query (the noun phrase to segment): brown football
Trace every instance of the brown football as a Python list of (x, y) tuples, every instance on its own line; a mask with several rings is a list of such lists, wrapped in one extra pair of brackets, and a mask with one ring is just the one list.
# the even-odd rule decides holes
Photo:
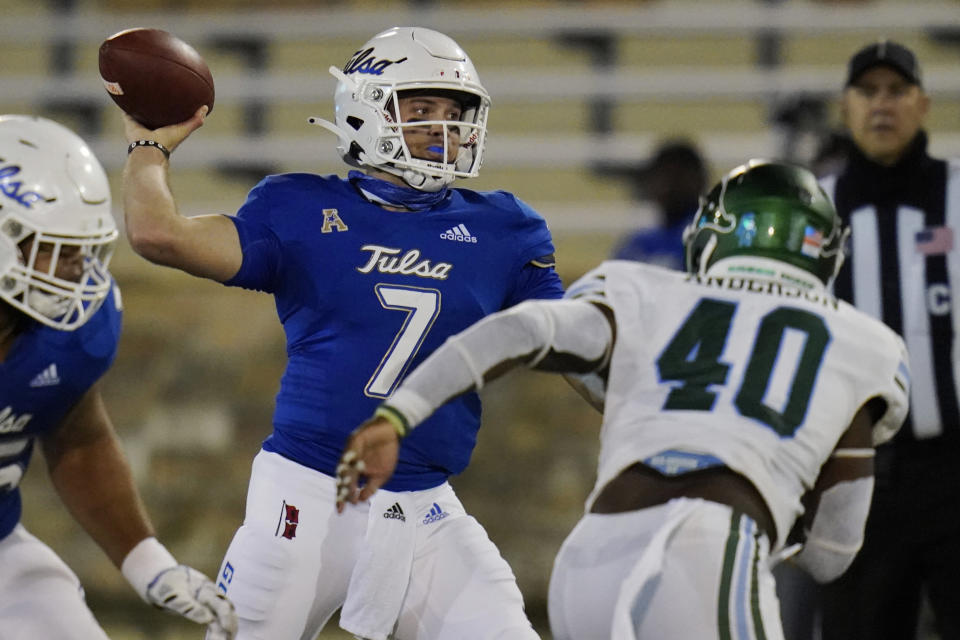
[(135, 28), (122, 31), (105, 40), (99, 48), (99, 72), (108, 93), (120, 108), (146, 127), (152, 129), (182, 122), (190, 118), (201, 105), (207, 105), (212, 112), (215, 94), (213, 78), (205, 61), (193, 47), (165, 30), (146, 28)]

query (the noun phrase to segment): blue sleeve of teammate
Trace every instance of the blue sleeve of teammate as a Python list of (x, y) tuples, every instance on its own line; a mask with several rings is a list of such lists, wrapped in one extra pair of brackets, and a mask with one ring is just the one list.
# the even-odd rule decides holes
[(279, 278), (281, 259), (280, 242), (270, 225), (273, 200), (270, 196), (270, 178), (267, 178), (252, 189), (246, 201), (232, 220), (236, 227), (239, 236), (243, 257), (241, 267), (236, 276), (223, 283), (228, 286), (237, 286), (271, 293), (275, 291)]

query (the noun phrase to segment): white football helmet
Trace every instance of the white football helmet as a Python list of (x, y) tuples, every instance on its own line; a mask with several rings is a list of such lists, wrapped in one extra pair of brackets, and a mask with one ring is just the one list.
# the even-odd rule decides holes
[[(436, 31), (418, 27), (394, 27), (375, 36), (350, 57), (343, 69), (330, 66), (330, 73), (339, 79), (335, 94), (335, 124), (313, 116), (308, 122), (325, 127), (339, 137), (338, 151), (345, 162), (355, 167), (370, 166), (401, 177), (410, 187), (429, 192), (438, 191), (458, 177), (477, 177), (482, 160), (490, 99), (466, 53), (454, 40)], [(436, 89), (441, 96), (451, 91), (463, 109), (460, 121), (422, 121), (401, 124), (395, 98), (400, 91)], [(403, 131), (406, 127), (438, 124), (448, 127), (459, 126), (460, 147), (454, 163), (431, 161), (412, 157), (404, 140)], [(444, 158), (448, 157), (445, 136)]]
[[(43, 118), (19, 115), (0, 115), (0, 299), (45, 325), (62, 330), (77, 329), (94, 314), (111, 290), (111, 279), (107, 269), (119, 233), (111, 213), (109, 184), (103, 168), (84, 141), (64, 126)], [(82, 267), (75, 269), (79, 278), (57, 276), (58, 263), (73, 260), (77, 265), (82, 258)], [(39, 270), (37, 259), (42, 250), (50, 255), (49, 266)]]

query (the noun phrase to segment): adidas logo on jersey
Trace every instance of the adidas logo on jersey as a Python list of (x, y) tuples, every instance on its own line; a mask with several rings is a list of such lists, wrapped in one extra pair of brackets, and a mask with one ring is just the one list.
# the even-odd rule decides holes
[(387, 519), (397, 519), (401, 521), (405, 522), (406, 518), (402, 509), (398, 503), (394, 503), (393, 505), (384, 512), (383, 517)]
[(51, 364), (33, 378), (29, 385), (31, 388), (52, 386), (60, 384), (60, 379), (58, 375), (56, 364)]
[(440, 234), (441, 238), (460, 242), (477, 243), (477, 238), (471, 235), (463, 223)]
[(428, 524), (436, 522), (448, 516), (449, 514), (443, 511), (441, 507), (435, 502), (428, 513), (423, 520), (423, 524)]

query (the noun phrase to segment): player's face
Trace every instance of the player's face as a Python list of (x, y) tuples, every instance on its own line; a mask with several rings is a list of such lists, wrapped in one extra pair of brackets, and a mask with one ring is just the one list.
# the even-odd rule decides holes
[[(62, 246), (56, 268), (55, 276), (61, 279), (76, 282), (81, 280), (83, 273), (84, 258), (81, 248), (77, 246)], [(49, 243), (40, 243), (34, 263), (34, 270), (43, 273), (48, 273), (54, 253), (54, 245)], [(32, 240), (28, 238), (21, 246), (21, 251), (25, 254), (29, 251)]]
[[(419, 127), (404, 127), (404, 139), (412, 156), (419, 159), (443, 162), (444, 135), (446, 131), (447, 154), (445, 162), (450, 163), (455, 161), (459, 149), (460, 139), (459, 127), (455, 125), (430, 124)], [(400, 121), (404, 123), (423, 121), (460, 121), (462, 114), (461, 104), (451, 98), (420, 95), (398, 99)]]
[(888, 67), (878, 66), (862, 74), (855, 84), (844, 90), (842, 106), (843, 118), (856, 145), (868, 158), (882, 165), (889, 166), (896, 162), (922, 126), (929, 108), (929, 98), (918, 85), (912, 84), (896, 71)]

